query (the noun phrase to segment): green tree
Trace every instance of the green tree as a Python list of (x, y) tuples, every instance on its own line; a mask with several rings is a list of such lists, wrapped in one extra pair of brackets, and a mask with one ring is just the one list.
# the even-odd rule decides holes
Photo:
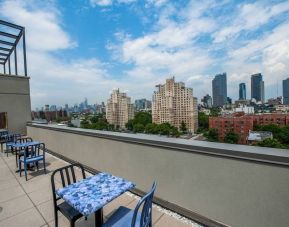
[(89, 129), (90, 128), (90, 124), (88, 120), (86, 118), (82, 120), (81, 119), (80, 126), (82, 128)]
[(162, 135), (170, 135), (171, 127), (172, 126), (168, 123), (161, 123), (163, 124), (159, 124), (158, 127), (158, 132)]
[(210, 116), (215, 117), (219, 116), (221, 112), (221, 108), (219, 107), (212, 107), (210, 110)]
[(277, 140), (273, 138), (274, 139), (270, 138), (268, 138), (264, 139), (264, 140), (257, 143), (257, 146), (265, 147), (278, 148), (283, 148), (282, 144)]
[(139, 123), (133, 125), (133, 130), (135, 133), (139, 133), (144, 132), (145, 128), (143, 124)]
[(128, 120), (128, 121), (125, 126), (126, 126), (127, 129), (131, 131), (133, 130), (133, 124), (134, 120), (132, 119)]
[(200, 132), (207, 131), (209, 128), (209, 116), (202, 112), (199, 112), (198, 114), (199, 130)]
[(219, 141), (218, 136), (218, 130), (214, 128), (210, 128), (205, 134), (204, 132), (204, 136), (208, 139), (208, 141), (212, 142), (216, 142)]
[(284, 144), (289, 145), (289, 126), (284, 126), (286, 127), (282, 127), (280, 133), (279, 133), (277, 138), (280, 142), (280, 143)]
[(181, 123), (180, 130), (182, 133), (186, 133), (187, 132), (187, 128), (185, 123), (183, 120)]
[(138, 112), (135, 116), (133, 120), (133, 125), (138, 124), (138, 123), (143, 125), (144, 126), (145, 126), (150, 123), (152, 123), (152, 115), (150, 113), (146, 112)]
[(179, 137), (181, 134), (176, 127), (171, 127), (170, 131), (170, 135), (174, 136), (175, 137)]
[(239, 135), (233, 132), (230, 132), (226, 133), (226, 134), (224, 138), (224, 142), (226, 143), (237, 144), (239, 140)]
[(145, 133), (150, 134), (158, 134), (158, 125), (154, 123), (148, 123), (145, 127)]
[(91, 117), (90, 120), (91, 123), (97, 123), (99, 119), (99, 116), (95, 115)]

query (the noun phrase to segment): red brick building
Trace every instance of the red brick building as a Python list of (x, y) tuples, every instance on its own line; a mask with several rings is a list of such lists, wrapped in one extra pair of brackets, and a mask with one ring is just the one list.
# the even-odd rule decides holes
[(219, 137), (219, 141), (223, 141), (226, 134), (231, 131), (239, 135), (240, 138), (239, 141), (240, 144), (246, 144), (248, 135), (249, 135), (249, 131), (253, 129), (255, 125), (264, 125), (275, 124), (281, 126), (289, 125), (289, 114), (263, 114), (259, 115), (233, 115), (218, 117), (209, 117), (209, 128), (214, 128), (218, 129)]

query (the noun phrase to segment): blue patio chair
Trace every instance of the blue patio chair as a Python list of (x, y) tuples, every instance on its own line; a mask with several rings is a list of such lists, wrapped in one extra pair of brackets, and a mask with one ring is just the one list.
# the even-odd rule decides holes
[[(25, 153), (27, 149), (18, 149), (12, 152), (16, 153), (15, 154), (16, 158), (16, 167), (18, 167), (19, 158), (24, 155), (24, 151)], [(26, 143), (31, 142), (34, 140), (30, 137), (20, 137), (22, 138), (18, 138), (16, 141), (16, 143)]]
[(5, 138), (6, 149), (5, 152), (7, 155), (8, 158), (8, 153), (13, 153), (13, 149), (12, 149), (11, 145), (15, 144), (18, 139), (21, 138), (21, 134), (7, 134), (7, 136)]
[[(156, 182), (154, 182), (151, 189), (138, 203), (134, 210), (121, 206), (120, 206), (114, 214), (110, 217), (107, 220), (102, 226), (103, 227), (129, 227), (127, 226), (136, 227), (151, 227), (152, 225), (152, 206), (153, 198), (156, 187)], [(140, 213), (139, 210), (142, 205), (142, 210)]]
[(44, 143), (40, 143), (40, 144), (28, 146), (26, 151), (23, 156), (19, 158), (19, 173), (21, 178), (22, 168), (22, 162), (24, 166), (25, 178), (27, 182), (27, 166), (31, 164), (32, 164), (36, 165), (37, 169), (38, 172), (39, 168), (39, 162), (43, 162), (44, 173), (46, 174), (45, 157), (45, 147)]

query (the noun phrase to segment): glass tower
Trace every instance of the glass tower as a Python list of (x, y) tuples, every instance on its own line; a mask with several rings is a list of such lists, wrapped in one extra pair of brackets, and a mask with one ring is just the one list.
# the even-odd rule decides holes
[(213, 80), (212, 82), (213, 98), (213, 106), (216, 107), (225, 105), (227, 101), (227, 78), (226, 73), (222, 73), (224, 74), (217, 74)]
[(252, 100), (254, 98), (257, 102), (260, 101), (263, 103), (264, 103), (264, 84), (263, 77), (261, 73), (257, 73), (259, 74), (253, 74), (251, 77), (251, 96)]
[(239, 86), (239, 100), (246, 100), (246, 84), (244, 83), (240, 83)]
[(289, 105), (289, 78), (288, 78), (284, 80), (283, 81), (283, 104)]

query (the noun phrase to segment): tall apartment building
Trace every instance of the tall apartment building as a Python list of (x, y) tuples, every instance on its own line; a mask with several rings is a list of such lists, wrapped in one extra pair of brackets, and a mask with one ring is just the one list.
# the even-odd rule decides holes
[(109, 124), (113, 124), (114, 126), (122, 128), (122, 129), (125, 128), (125, 125), (128, 121), (129, 120), (134, 118), (134, 108), (132, 103), (131, 105), (131, 98), (126, 95), (126, 93), (121, 93), (118, 88), (117, 90), (113, 90), (113, 91), (110, 97), (107, 102), (106, 109), (106, 118)]
[(255, 74), (251, 75), (251, 96), (252, 100), (254, 98), (257, 102), (260, 101), (261, 101), (263, 104), (265, 99), (264, 96), (264, 84), (263, 77), (261, 73), (257, 73), (259, 74)]
[(227, 101), (227, 78), (226, 73), (222, 73), (224, 74), (217, 74), (215, 77), (212, 82), (213, 100), (213, 106), (216, 107), (225, 105)]
[(246, 84), (244, 83), (240, 83), (239, 86), (239, 100), (246, 100)]
[(284, 80), (283, 81), (283, 104), (288, 105), (289, 105), (289, 78), (288, 78)]
[(193, 92), (192, 88), (186, 88), (184, 83), (180, 82), (176, 83), (174, 77), (173, 78), (167, 79), (165, 84), (161, 85), (157, 85), (158, 90), (154, 92), (153, 96), (152, 107), (152, 121), (157, 124), (166, 123), (166, 122), (178, 128), (180, 128), (182, 121), (186, 124), (188, 131), (193, 133), (197, 130), (198, 126), (198, 121), (197, 98), (193, 98)]

